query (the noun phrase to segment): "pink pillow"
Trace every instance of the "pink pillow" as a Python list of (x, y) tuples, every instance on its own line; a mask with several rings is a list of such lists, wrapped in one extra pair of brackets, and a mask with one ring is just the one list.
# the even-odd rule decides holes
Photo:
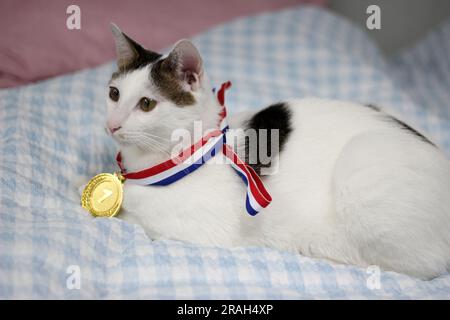
[[(112, 0), (103, 2), (90, 0), (70, 0), (53, 1), (49, 0), (31, 1), (1, 0), (0, 5), (0, 28), (1, 32), (0, 53), (0, 87), (10, 87), (32, 82), (65, 73), (94, 66), (114, 59), (115, 53), (109, 23), (114, 22), (125, 32), (148, 48), (156, 51), (172, 44), (181, 38), (191, 36), (215, 24), (237, 17), (280, 8), (301, 3), (311, 3), (322, 5), (328, 0), (245, 0), (230, 0), (224, 1), (202, 0), (176, 1), (152, 0), (138, 0), (134, 1)], [(67, 7), (72, 4), (79, 5), (81, 12), (81, 30), (70, 30), (66, 27)]]

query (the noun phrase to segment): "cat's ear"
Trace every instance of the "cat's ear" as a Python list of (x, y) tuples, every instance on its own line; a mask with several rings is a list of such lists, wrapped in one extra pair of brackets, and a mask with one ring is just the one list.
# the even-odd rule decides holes
[(202, 59), (198, 50), (192, 42), (188, 40), (184, 39), (177, 42), (174, 47), (172, 51), (168, 55), (167, 59), (174, 68), (178, 78), (182, 81), (187, 85), (191, 87), (192, 90), (196, 90), (200, 85), (203, 78), (203, 63)]
[(116, 47), (117, 59), (117, 63), (119, 70), (124, 70), (134, 64), (138, 64), (139, 61), (143, 61), (152, 62), (152, 60), (155, 60), (160, 57), (160, 54), (147, 50), (120, 30), (114, 23), (111, 23), (111, 30), (113, 34), (115, 42)]
[(130, 38), (125, 34), (113, 23), (111, 23), (111, 30), (113, 34), (116, 47), (117, 63), (119, 70), (123, 70), (124, 69), (138, 59), (140, 53), (138, 52), (140, 45)]

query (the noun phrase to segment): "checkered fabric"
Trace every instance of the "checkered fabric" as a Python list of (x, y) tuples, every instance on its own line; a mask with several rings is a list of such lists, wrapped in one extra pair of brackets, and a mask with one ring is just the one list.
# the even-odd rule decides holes
[[(366, 270), (264, 248), (238, 248), (231, 250), (193, 245), (175, 241), (150, 241), (140, 226), (123, 222), (119, 219), (93, 218), (81, 208), (77, 191), (80, 175), (87, 179), (100, 172), (115, 171), (115, 148), (112, 141), (104, 132), (106, 84), (113, 69), (113, 63), (96, 68), (48, 80), (32, 85), (0, 91), (0, 298), (214, 298), (273, 299), (326, 298), (450, 298), (450, 274), (428, 281), (422, 281), (392, 272), (380, 272), (380, 288), (373, 287), (374, 275)], [(292, 97), (318, 96), (372, 103), (394, 111), (422, 130), (448, 153), (450, 149), (450, 20), (415, 47), (389, 61), (385, 59), (363, 31), (344, 20), (322, 9), (306, 7), (297, 7), (288, 10), (240, 19), (213, 29), (194, 38), (204, 56), (207, 69), (215, 85), (231, 79), (233, 86), (226, 99), (230, 112), (259, 108), (269, 103)], [(81, 288), (71, 286), (78, 274)]]

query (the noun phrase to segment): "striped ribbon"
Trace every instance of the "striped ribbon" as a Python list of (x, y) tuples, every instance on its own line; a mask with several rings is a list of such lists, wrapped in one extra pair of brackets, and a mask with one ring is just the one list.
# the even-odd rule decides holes
[(246, 209), (249, 214), (254, 216), (261, 210), (269, 205), (272, 200), (270, 195), (265, 188), (263, 183), (257, 173), (250, 166), (240, 159), (231, 146), (226, 143), (226, 136), (225, 134), (228, 129), (226, 118), (227, 115), (225, 105), (225, 91), (231, 87), (231, 82), (227, 82), (222, 84), (216, 95), (219, 102), (222, 107), (220, 114), (220, 121), (219, 128), (205, 135), (196, 143), (182, 151), (178, 156), (161, 163), (137, 172), (127, 172), (123, 166), (122, 162), (121, 153), (119, 152), (116, 159), (123, 176), (129, 181), (141, 185), (154, 185), (163, 186), (168, 185), (177, 181), (200, 167), (219, 152), (222, 152), (230, 161), (231, 166), (244, 181), (247, 187), (246, 198)]

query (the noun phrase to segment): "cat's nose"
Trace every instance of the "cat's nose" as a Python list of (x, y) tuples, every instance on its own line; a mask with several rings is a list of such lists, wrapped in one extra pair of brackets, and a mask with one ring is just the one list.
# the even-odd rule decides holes
[(119, 127), (111, 127), (113, 128), (109, 127), (109, 129), (111, 133), (112, 134), (113, 134), (120, 129), (121, 129), (121, 126), (117, 126)]

